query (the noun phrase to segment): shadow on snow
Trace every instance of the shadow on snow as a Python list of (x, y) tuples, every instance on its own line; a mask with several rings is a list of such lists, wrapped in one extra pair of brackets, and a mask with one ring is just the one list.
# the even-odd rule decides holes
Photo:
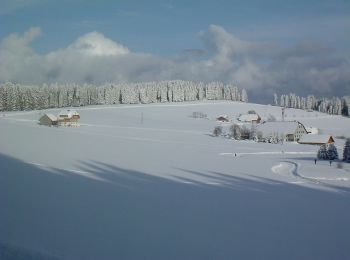
[[(98, 162), (81, 162), (80, 170), (92, 172), (103, 182), (62, 170), (40, 168), (5, 155), (0, 156), (0, 259), (235, 259), (345, 259), (350, 253), (349, 243), (350, 239), (349, 221), (350, 217), (349, 195), (313, 189), (271, 180), (249, 176), (247, 179), (228, 175), (218, 172), (199, 172), (183, 169), (183, 171), (202, 177), (208, 177), (224, 185), (210, 185), (182, 177), (177, 180), (171, 180)], [(192, 182), (191, 186), (182, 181)]]

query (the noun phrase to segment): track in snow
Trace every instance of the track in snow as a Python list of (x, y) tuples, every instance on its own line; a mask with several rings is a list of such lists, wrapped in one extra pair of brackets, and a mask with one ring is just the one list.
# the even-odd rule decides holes
[[(316, 177), (309, 177), (301, 174), (298, 170), (301, 166), (299, 164), (292, 161), (283, 161), (276, 165), (275, 165), (271, 168), (272, 172), (273, 172), (279, 175), (286, 176), (293, 176), (297, 178), (317, 184), (323, 184), (322, 181), (349, 181), (349, 179), (347, 178), (342, 177), (336, 178)], [(293, 183), (303, 183), (301, 182), (290, 182)]]
[(295, 155), (296, 154), (301, 155), (299, 154), (306, 155), (315, 155), (315, 152), (295, 152), (275, 151), (272, 151), (268, 152), (253, 152), (235, 153), (220, 153), (220, 155), (227, 156), (237, 156), (239, 157), (247, 155), (276, 155), (291, 154)]

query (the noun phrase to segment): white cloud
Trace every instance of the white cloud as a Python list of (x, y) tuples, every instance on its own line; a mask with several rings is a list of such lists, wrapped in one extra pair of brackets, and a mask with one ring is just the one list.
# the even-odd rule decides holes
[(219, 26), (211, 25), (207, 31), (198, 34), (204, 45), (205, 50), (191, 49), (173, 59), (160, 57), (151, 54), (133, 53), (126, 47), (112, 40), (97, 32), (93, 32), (83, 35), (65, 48), (42, 55), (37, 53), (30, 45), (33, 40), (41, 34), (40, 28), (32, 28), (22, 35), (12, 34), (3, 39), (0, 46), (0, 81), (12, 81), (25, 83), (62, 82), (83, 82), (102, 83), (108, 81), (116, 82), (166, 80), (177, 79), (207, 81), (219, 81), (235, 83), (240, 87), (250, 90), (250, 95), (260, 97), (269, 96), (275, 91), (280, 93), (293, 92), (300, 94), (306, 94), (313, 93), (323, 95), (331, 94), (340, 95), (350, 92), (350, 63), (348, 58), (339, 57), (329, 47), (312, 43), (305, 43), (289, 48), (268, 44), (243, 41)]
[(85, 36), (79, 37), (72, 45), (68, 46), (67, 51), (78, 52), (84, 55), (101, 56), (119, 55), (131, 53), (128, 49), (122, 45), (111, 40), (105, 37), (100, 33), (96, 32), (92, 32), (84, 35)]

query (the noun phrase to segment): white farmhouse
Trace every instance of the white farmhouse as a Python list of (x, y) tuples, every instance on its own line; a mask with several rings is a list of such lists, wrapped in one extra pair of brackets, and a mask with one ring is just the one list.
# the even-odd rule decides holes
[(270, 138), (274, 136), (282, 136), (285, 141), (298, 141), (303, 135), (307, 135), (307, 132), (304, 125), (301, 123), (297, 121), (282, 121), (278, 122), (265, 122), (257, 126), (257, 132), (261, 133), (262, 137), (265, 138)]
[(78, 112), (74, 110), (62, 110), (58, 115), (58, 125), (63, 126), (79, 126), (78, 123), (79, 118), (80, 120), (80, 116)]

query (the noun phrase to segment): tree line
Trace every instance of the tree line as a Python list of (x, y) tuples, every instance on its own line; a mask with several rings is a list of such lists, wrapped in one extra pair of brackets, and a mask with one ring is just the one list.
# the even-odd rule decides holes
[(28, 110), (77, 106), (97, 105), (108, 104), (127, 104), (169, 102), (178, 102), (204, 100), (227, 100), (247, 102), (248, 96), (245, 90), (239, 90), (236, 86), (219, 82), (213, 82), (207, 83), (177, 80), (172, 81), (113, 84), (94, 85), (88, 84), (45, 84), (38, 86), (32, 86), (16, 84), (10, 82), (0, 85), (0, 111), (7, 111)]
[(293, 93), (287, 94), (283, 94), (279, 96), (275, 93), (273, 99), (273, 104), (277, 106), (292, 108), (302, 109), (307, 110), (314, 110), (325, 113), (339, 115), (349, 116), (350, 97), (348, 96), (341, 97), (323, 98), (317, 98), (313, 95), (309, 95), (306, 97), (301, 97)]

